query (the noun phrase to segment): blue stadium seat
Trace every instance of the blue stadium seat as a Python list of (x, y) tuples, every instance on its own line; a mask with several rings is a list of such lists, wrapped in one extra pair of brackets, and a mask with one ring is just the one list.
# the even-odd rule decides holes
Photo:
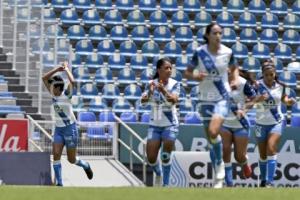
[(85, 11), (91, 9), (92, 9), (92, 7), (91, 0), (73, 0), (73, 6), (74, 6), (76, 10), (81, 11)]
[(219, 0), (207, 0), (205, 4), (205, 10), (210, 13), (214, 13), (217, 14), (221, 12), (222, 12), (223, 8), (223, 5), (221, 1)]
[(255, 28), (257, 27), (255, 15), (249, 12), (245, 12), (241, 15), (240, 15), (238, 24), (240, 28)]
[(278, 16), (285, 16), (288, 12), (288, 6), (286, 2), (281, 0), (275, 0), (271, 2), (270, 7), (270, 12), (277, 15)]
[(58, 40), (57, 41), (57, 55), (69, 55), (70, 48), (71, 44), (70, 45), (69, 40), (65, 39), (60, 39)]
[(151, 105), (149, 104), (141, 104), (141, 101), (139, 100), (138, 99), (135, 103), (135, 109), (137, 113), (149, 113), (151, 110)]
[(230, 28), (225, 27), (224, 29), (223, 27), (223, 31), (222, 42), (224, 42), (224, 43), (229, 45), (234, 43), (238, 40), (236, 38), (236, 34), (234, 30)]
[(152, 68), (148, 68), (144, 70), (143, 70), (140, 76), (140, 82), (144, 84), (146, 84), (151, 80), (152, 80), (154, 74), (154, 70)]
[(114, 115), (114, 113), (110, 111), (107, 111), (99, 113), (99, 121), (102, 122), (114, 122), (116, 121)]
[(131, 84), (136, 82), (135, 72), (129, 67), (127, 67), (123, 66), (123, 68), (120, 72), (119, 70), (118, 81), (118, 83), (121, 84)]
[(31, 47), (32, 48), (32, 52), (35, 54), (40, 54), (40, 52), (41, 50), (43, 54), (45, 54), (49, 52), (50, 51), (50, 47), (49, 42), (50, 41), (46, 40), (41, 41), (41, 39), (37, 39), (39, 40), (34, 41)]
[(86, 112), (79, 112), (78, 115), (78, 121), (81, 122), (94, 122), (96, 121), (96, 117), (95, 113), (88, 111), (84, 111)]
[(94, 53), (91, 54), (87, 56), (85, 66), (90, 69), (97, 69), (103, 66), (103, 57), (101, 55), (94, 52)]
[(31, 22), (35, 22), (38, 17), (39, 19), (40, 15), (38, 14), (34, 15), (34, 14), (35, 13), (29, 12), (29, 8), (25, 7), (25, 8), (23, 7), (19, 7), (17, 11), (17, 21), (19, 22), (23, 22), (27, 23), (28, 21)]
[(101, 55), (108, 56), (114, 54), (115, 50), (115, 48), (114, 44), (111, 40), (107, 40), (107, 39), (102, 41), (98, 44), (97, 49), (99, 54)]
[(191, 112), (187, 113), (184, 117), (184, 124), (196, 124), (198, 125), (202, 123), (202, 121), (199, 113), (197, 112)]
[(201, 10), (201, 5), (199, 1), (200, 0), (184, 0), (183, 5), (183, 11), (187, 13), (199, 13)]
[(279, 73), (277, 72), (282, 72), (283, 70), (283, 64), (281, 60), (282, 59), (275, 58), (274, 57), (273, 62), (276, 68), (276, 72)]
[(88, 55), (92, 53), (93, 53), (93, 45), (91, 41), (89, 40), (79, 40), (76, 44), (75, 49), (76, 53), (80, 55)]
[(76, 24), (80, 24), (80, 21), (78, 15), (76, 11), (71, 9), (66, 9), (61, 12), (60, 19), (62, 23), (62, 25), (67, 26), (75, 25)]
[(88, 69), (83, 67), (79, 67), (72, 70), (72, 71), (75, 81), (78, 82), (83, 83), (92, 82), (92, 80), (89, 73)]
[(124, 56), (129, 56), (127, 57), (135, 56), (137, 53), (137, 47), (135, 43), (133, 41), (127, 40), (128, 41), (123, 41), (120, 45), (120, 46), (119, 50), (121, 55)]
[(179, 11), (175, 13), (174, 13), (171, 18), (171, 23), (173, 26), (174, 27), (190, 26), (190, 20), (188, 15), (183, 11)]
[(133, 0), (116, 0), (115, 4), (117, 9), (121, 11), (122, 13), (126, 13), (134, 10), (134, 4)]
[(110, 0), (95, 0), (95, 7), (98, 11), (102, 12), (100, 11), (107, 11), (112, 9), (112, 1)]
[(298, 48), (296, 50), (296, 59), (299, 60), (300, 60), (300, 46), (298, 46)]
[(262, 16), (261, 25), (262, 28), (264, 29), (268, 28), (277, 29), (279, 28), (279, 20), (277, 16), (271, 13), (266, 13), (266, 14)]
[(287, 67), (287, 71), (294, 72), (292, 73), (299, 74), (300, 72), (300, 62), (292, 62), (288, 64)]
[(112, 27), (111, 31), (110, 32), (110, 37), (114, 42), (115, 43), (124, 41), (128, 40), (128, 33), (126, 28), (122, 26), (118, 26), (120, 25)]
[(94, 98), (94, 97), (98, 95), (98, 90), (96, 86), (97, 85), (95, 85), (92, 83), (88, 83), (84, 84), (82, 87), (81, 85), (80, 92), (82, 97), (88, 99)]
[(149, 123), (150, 121), (150, 113), (149, 112), (145, 112), (143, 113), (142, 113), (141, 117), (140, 122), (145, 123)]
[(296, 89), (297, 85), (297, 80), (296, 75), (292, 72), (288, 71), (284, 71), (280, 73), (279, 76), (279, 81), (283, 82), (286, 86), (293, 88), (291, 89)]
[(105, 99), (100, 96), (96, 96), (96, 97), (91, 99), (89, 103), (89, 106), (88, 110), (92, 112), (100, 112), (107, 111), (108, 109), (107, 103)]
[(47, 23), (53, 24), (56, 23), (57, 19), (56, 21), (56, 16), (54, 10), (51, 8), (45, 8), (44, 11), (44, 22)]
[(73, 109), (74, 112), (78, 112), (87, 111), (87, 110), (88, 109), (84, 108), (84, 104), (83, 99), (79, 96), (77, 96), (73, 95), (71, 100)]
[(160, 8), (163, 12), (167, 13), (171, 13), (179, 11), (178, 10), (177, 0), (161, 0), (160, 3)]
[(70, 63), (71, 61), (71, 66), (74, 68), (82, 66), (82, 62), (81, 57), (80, 55), (72, 52), (70, 56), (70, 61), (71, 59)]
[(297, 95), (294, 89), (287, 87), (286, 86), (285, 91), (286, 95), (290, 98), (292, 98), (296, 99), (297, 97)]
[(285, 31), (284, 32), (282, 38), (282, 42), (285, 44), (293, 46), (299, 46), (300, 44), (300, 36), (299, 32), (295, 30), (290, 29)]
[(261, 43), (259, 43), (255, 45), (254, 46), (252, 50), (252, 54), (255, 58), (262, 59), (266, 59), (270, 58), (270, 50), (268, 46)]
[(119, 54), (120, 53), (115, 53), (111, 55), (110, 55), (108, 59), (108, 65), (110, 69), (123, 69), (126, 64), (126, 61), (124, 56)]
[(120, 91), (119, 87), (114, 84), (105, 84), (102, 90), (102, 97), (106, 99), (111, 100), (118, 98), (120, 95)]
[(132, 106), (133, 107), (129, 102), (128, 100), (124, 99), (124, 97), (116, 97), (118, 98), (114, 98), (112, 105), (112, 111), (117, 114), (124, 113), (122, 112), (127, 112), (131, 111)]
[(192, 87), (190, 93), (190, 97), (192, 100), (197, 101), (199, 99), (200, 89), (198, 85), (196, 85)]
[(206, 26), (212, 22), (212, 17), (209, 13), (202, 10), (201, 12), (197, 13), (194, 20), (195, 22), (194, 21), (195, 26), (201, 27), (205, 27)]
[(248, 50), (247, 46), (239, 42), (236, 42), (231, 48), (233, 51), (233, 55), (234, 53), (235, 58), (241, 58), (241, 59), (249, 57), (248, 56)]
[(56, 10), (63, 10), (71, 8), (71, 5), (70, 5), (68, 0), (51, 0), (51, 6)]
[(87, 39), (86, 34), (85, 36), (85, 31), (83, 27), (79, 25), (73, 25), (69, 27), (67, 31), (67, 37), (71, 40), (80, 40)]
[(107, 67), (102, 67), (98, 69), (97, 68), (95, 75), (95, 82), (100, 83), (114, 83), (114, 81), (112, 75), (112, 71)]
[(187, 55), (183, 55), (178, 57), (177, 56), (175, 66), (177, 70), (184, 71), (185, 71), (189, 62), (189, 57)]
[(157, 10), (156, 3), (156, 1), (154, 0), (139, 0), (139, 2), (138, 6), (140, 10), (144, 13), (147, 13), (152, 12)]
[(234, 27), (234, 18), (232, 14), (228, 12), (223, 12), (218, 15), (216, 20), (218, 24), (219, 24), (223, 27), (235, 28)]
[(100, 41), (108, 39), (107, 34), (107, 33), (104, 27), (99, 25), (95, 25), (95, 26), (90, 27), (88, 35), (89, 35), (89, 39), (93, 41)]
[(186, 99), (187, 95), (186, 96), (186, 91), (182, 84), (180, 84), (179, 99), (179, 101)]
[(251, 28), (246, 28), (242, 30), (240, 34), (240, 42), (251, 45), (253, 45), (257, 43), (257, 34), (255, 30)]
[(49, 67), (51, 68), (55, 66), (55, 62), (54, 53), (52, 52), (46, 52), (48, 53), (44, 53), (43, 56), (43, 66), (45, 67)]
[(292, 13), (297, 14), (295, 15), (300, 15), (300, 1), (295, 1), (292, 6)]
[[(34, 24), (33, 23), (30, 27), (30, 32), (28, 36), (26, 34), (26, 36), (31, 38), (29, 39), (36, 39), (40, 38), (41, 33), (40, 26), (38, 26)], [(47, 31), (48, 33), (48, 28)]]
[(164, 56), (171, 58), (174, 58), (182, 55), (182, 49), (180, 44), (174, 41), (170, 41), (172, 42), (167, 43), (164, 48)]
[(189, 57), (193, 56), (193, 54), (195, 51), (199, 46), (198, 42), (196, 41), (192, 41), (194, 42), (189, 43), (186, 48), (186, 55)]
[(142, 90), (141, 90), (140, 86), (139, 86), (135, 84), (129, 84), (131, 85), (127, 85), (124, 90), (124, 98), (130, 100), (136, 100), (140, 98), (142, 94)]
[(194, 101), (193, 103), (192, 99), (188, 98), (185, 99), (180, 101), (179, 103), (180, 117), (184, 117), (187, 113), (192, 112), (196, 111), (195, 110), (194, 105)]
[(207, 28), (204, 27), (200, 28), (197, 32), (197, 41), (200, 43), (204, 42), (204, 38), (203, 37), (205, 34), (206, 29)]
[(300, 103), (296, 103), (292, 106), (291, 121), (291, 126), (294, 127), (300, 127)]
[(278, 35), (276, 31), (272, 29), (264, 29), (260, 35), (260, 42), (261, 42), (268, 45), (274, 44), (278, 44)]
[(143, 55), (148, 57), (152, 57), (156, 56), (160, 54), (160, 50), (158, 45), (157, 43), (153, 41), (151, 41), (144, 43), (142, 46), (142, 53)]
[(182, 80), (182, 75), (180, 71), (175, 68), (173, 68), (172, 71), (171, 78), (175, 79), (176, 81), (181, 82)]
[(285, 44), (283, 44), (279, 43), (275, 48), (274, 51), (274, 55), (275, 57), (283, 60), (288, 61), (292, 59), (292, 51), (291, 47)]
[(250, 13), (257, 15), (262, 15), (266, 13), (266, 5), (264, 1), (262, 0), (251, 0), (248, 5), (248, 9)]
[(243, 13), (244, 11), (244, 2), (241, 0), (229, 0), (227, 3), (227, 11), (232, 14), (235, 15), (239, 15)]
[[(48, 38), (54, 39), (55, 38), (57, 39), (64, 38), (63, 31), (63, 30), (60, 26), (56, 25), (51, 25), (47, 28), (46, 33), (47, 33), (46, 36)], [(38, 33), (39, 35), (40, 38), (40, 33)], [(40, 29), (39, 30), (40, 32)]]
[(166, 26), (159, 26), (155, 28), (153, 34), (153, 38), (155, 42), (159, 43), (163, 43), (170, 42), (172, 38), (172, 35), (170, 29)]
[[(142, 42), (149, 41), (150, 39), (150, 34), (148, 28), (145, 26), (135, 26), (131, 32), (131, 37), (134, 42)], [(154, 38), (155, 40), (155, 37)]]
[(181, 44), (184, 43), (189, 43), (193, 41), (193, 34), (192, 30), (188, 27), (180, 27), (176, 29), (175, 34), (175, 41)]
[(98, 13), (95, 9), (91, 9), (93, 10), (88, 10), (84, 11), (82, 18), (82, 21), (84, 24), (86, 26), (101, 25), (102, 23), (100, 19), (100, 17)]
[(135, 56), (131, 57), (130, 62), (130, 67), (135, 70), (139, 70), (146, 69), (148, 66), (148, 61), (146, 57), (141, 54), (136, 54)]
[(260, 62), (257, 58), (250, 56), (252, 57), (249, 57), (245, 59), (244, 60), (242, 66), (243, 69), (248, 71), (250, 72), (254, 72), (256, 73), (261, 71), (261, 67)]
[(126, 123), (130, 122), (128, 123), (133, 123), (137, 122), (138, 118), (136, 113), (132, 112), (123, 112), (122, 114), (121, 112), (120, 119), (124, 122), (128, 122)]
[(289, 15), (288, 13), (284, 19), (283, 24), (283, 28), (286, 29), (300, 29), (300, 20), (299, 16), (298, 16), (294, 14), (289, 13)]
[(166, 14), (162, 11), (158, 10), (160, 11), (156, 11), (152, 12), (149, 18), (149, 24), (154, 27), (159, 26), (168, 26), (168, 23)]
[(31, 3), (32, 7), (35, 8), (40, 8), (48, 6), (48, 0), (32, 0)]
[(145, 21), (145, 17), (143, 13), (142, 12), (138, 10), (133, 10), (135, 11), (130, 12), (127, 17), (127, 25), (132, 26), (144, 26), (146, 25)]
[(106, 12), (104, 16), (104, 24), (109, 25), (123, 25), (122, 17), (121, 13), (117, 10), (110, 10)]

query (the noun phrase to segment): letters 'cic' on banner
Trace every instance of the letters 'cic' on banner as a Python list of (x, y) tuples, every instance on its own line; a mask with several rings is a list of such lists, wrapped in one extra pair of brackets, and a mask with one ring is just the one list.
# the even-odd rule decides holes
[[(209, 152), (182, 152), (177, 151), (173, 152), (171, 169), (170, 176), (170, 187), (212, 187), (214, 180), (214, 173), (209, 156)], [(275, 187), (300, 187), (300, 166), (299, 162), (300, 158), (300, 154), (290, 153), (279, 153), (277, 167), (275, 177)], [(233, 181), (235, 186), (240, 187), (257, 187), (259, 184), (259, 180), (258, 153), (248, 153), (249, 159), (249, 163), (253, 171), (252, 176), (248, 179), (243, 179), (242, 174), (241, 167), (237, 165), (234, 159), (232, 157), (233, 169)]]
[(28, 150), (28, 120), (26, 119), (0, 119), (0, 152), (23, 152)]

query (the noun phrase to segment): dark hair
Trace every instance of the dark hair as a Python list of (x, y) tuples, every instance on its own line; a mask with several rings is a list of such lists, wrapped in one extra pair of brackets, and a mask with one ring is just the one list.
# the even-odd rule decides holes
[(273, 69), (275, 72), (275, 80), (276, 82), (284, 87), (286, 87), (286, 85), (280, 81), (279, 80), (276, 72), (276, 68), (274, 62), (270, 59), (266, 59), (268, 60), (264, 60), (261, 68), (262, 74), (265, 70), (269, 69)]
[(254, 85), (256, 82), (256, 80), (251, 77), (250, 73), (247, 71), (243, 69), (239, 69), (239, 76), (243, 77), (244, 78), (252, 85)]
[(61, 76), (57, 75), (56, 75), (52, 77), (48, 80), (49, 85), (50, 84), (53, 84), (54, 89), (55, 88), (60, 88), (58, 89), (62, 92), (64, 89), (64, 82)]
[(156, 66), (156, 71), (154, 77), (153, 75), (153, 79), (159, 78), (159, 75), (157, 70), (161, 68), (162, 65), (166, 62), (172, 63), (171, 62), (171, 60), (167, 57), (163, 58), (161, 58), (157, 61)]
[(203, 43), (208, 44), (209, 42), (207, 35), (209, 35), (211, 31), (212, 27), (216, 25), (222, 28), (220, 24), (219, 26), (219, 24), (215, 22), (211, 22), (210, 24), (206, 26), (205, 35), (204, 33), (203, 38), (205, 42)]

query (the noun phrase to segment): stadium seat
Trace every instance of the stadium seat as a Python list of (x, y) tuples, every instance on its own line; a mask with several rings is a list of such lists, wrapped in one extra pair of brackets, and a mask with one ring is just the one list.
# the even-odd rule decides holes
[(283, 60), (288, 61), (292, 59), (292, 51), (291, 47), (285, 44), (283, 44), (280, 43), (275, 47), (274, 51), (274, 55), (275, 57), (280, 59)]
[(142, 113), (141, 117), (140, 122), (145, 123), (149, 123), (150, 121), (150, 113), (149, 112), (145, 112), (143, 113)]
[(107, 26), (113, 25), (111, 26), (118, 25), (123, 25), (122, 17), (121, 13), (117, 10), (110, 10), (106, 12), (104, 16), (104, 24), (109, 25)]
[(261, 67), (260, 62), (257, 58), (250, 56), (252, 57), (249, 57), (245, 59), (244, 60), (242, 66), (243, 69), (249, 72), (252, 72), (257, 73), (261, 71)]
[(124, 122), (128, 122), (126, 123), (130, 122), (128, 123), (133, 123), (137, 122), (137, 118), (138, 118), (136, 113), (132, 112), (123, 112), (122, 114), (121, 112), (120, 119)]
[(142, 53), (143, 55), (148, 57), (152, 57), (156, 56), (160, 54), (160, 50), (158, 45), (157, 43), (153, 41), (151, 41), (144, 43), (142, 46)]
[(292, 6), (292, 13), (297, 14), (295, 15), (300, 15), (300, 1), (295, 1)]
[(229, 0), (227, 3), (227, 11), (232, 14), (235, 15), (239, 15), (243, 13), (244, 11), (244, 2), (241, 0)]
[(45, 8), (44, 11), (44, 22), (47, 23), (53, 24), (56, 23), (57, 19), (56, 21), (56, 16), (54, 10), (51, 8)]
[(122, 12), (122, 13), (126, 13), (134, 10), (134, 1), (132, 0), (116, 0), (115, 2), (116, 8)]
[(127, 40), (128, 41), (123, 41), (120, 45), (119, 51), (122, 56), (126, 56), (131, 57), (136, 55), (137, 53), (137, 47), (135, 43), (133, 41)]
[(222, 41), (223, 42), (226, 44), (230, 45), (236, 42), (237, 40), (236, 38), (236, 34), (234, 30), (230, 28), (225, 28), (227, 27), (223, 28), (223, 32)]
[(196, 85), (192, 87), (190, 93), (190, 97), (192, 100), (197, 101), (199, 99), (200, 89), (198, 85)]
[(83, 83), (92, 82), (92, 80), (89, 73), (88, 69), (83, 67), (79, 67), (72, 70), (72, 71), (75, 81), (78, 82)]
[(170, 29), (166, 26), (159, 26), (155, 28), (153, 33), (153, 37), (154, 41), (160, 44), (161, 43), (166, 43), (171, 41), (172, 39), (172, 35)]
[(94, 122), (96, 121), (96, 117), (95, 113), (88, 111), (84, 111), (86, 112), (79, 112), (78, 115), (78, 121), (81, 122)]
[(164, 56), (171, 58), (174, 58), (182, 55), (182, 49), (180, 44), (174, 41), (172, 41), (170, 42), (165, 45), (164, 52)]
[(180, 101), (179, 103), (180, 117), (184, 117), (186, 114), (190, 112), (194, 112), (195, 111), (194, 104), (194, 103), (191, 98), (187, 98), (185, 99)]
[(288, 11), (288, 6), (286, 2), (281, 0), (275, 0), (271, 2), (270, 7), (270, 12), (277, 15), (278, 16), (283, 16), (287, 15)]
[(99, 54), (103, 56), (108, 56), (114, 54), (115, 50), (115, 48), (114, 44), (111, 40), (107, 40), (107, 39), (102, 41), (98, 44), (97, 49)]
[(144, 26), (146, 25), (145, 21), (145, 17), (143, 13), (142, 12), (138, 10), (133, 10), (135, 11), (132, 11), (128, 14), (127, 19), (127, 25), (132, 26)]
[(298, 46), (298, 48), (296, 50), (296, 59), (299, 60), (300, 60), (300, 46)]
[(123, 68), (120, 72), (119, 70), (118, 81), (118, 83), (121, 84), (128, 84), (135, 83), (136, 81), (135, 72), (129, 67), (127, 67), (123, 66)]
[(114, 82), (110, 68), (106, 67), (102, 67), (98, 69), (97, 68), (95, 75), (95, 82), (98, 83), (114, 83)]
[(50, 47), (49, 42), (48, 40), (43, 40), (43, 41), (40, 39), (37, 40), (32, 43), (31, 49), (32, 47), (32, 52), (35, 54), (40, 54), (42, 50), (43, 55), (44, 54), (46, 54), (50, 51)]
[(156, 11), (152, 12), (149, 18), (149, 24), (154, 27), (159, 26), (168, 26), (168, 22), (166, 14), (164, 12), (159, 10), (160, 11)]
[(52, 52), (46, 52), (48, 53), (44, 53), (43, 56), (43, 66), (46, 67), (52, 68), (56, 65), (57, 64), (54, 64), (58, 62), (55, 62), (54, 53)]
[(140, 82), (144, 84), (145, 84), (149, 83), (150, 79), (151, 81), (153, 76), (154, 76), (154, 72), (153, 68), (148, 68), (144, 70), (143, 70), (140, 76)]
[(108, 100), (112, 100), (118, 98), (120, 95), (120, 91), (119, 87), (113, 84), (105, 84), (102, 90), (102, 97)]
[(52, 7), (56, 10), (63, 10), (71, 8), (71, 5), (70, 5), (68, 0), (51, 0), (51, 7)]
[(296, 75), (292, 72), (288, 71), (284, 71), (280, 73), (279, 76), (278, 80), (282, 82), (287, 86), (293, 88), (291, 89), (296, 89), (297, 85), (297, 80)]
[(123, 97), (116, 97), (118, 98), (114, 98), (112, 105), (112, 111), (117, 114), (119, 115), (120, 113), (127, 112), (131, 111), (132, 106), (129, 102), (128, 100), (127, 100)]
[(137, 113), (147, 113), (151, 112), (151, 105), (146, 103), (147, 104), (141, 104), (141, 103), (140, 99), (136, 101), (135, 104), (135, 109)]
[(262, 59), (266, 59), (270, 58), (270, 50), (268, 46), (261, 43), (259, 43), (255, 45), (254, 46), (252, 50), (252, 54), (255, 58)]
[(70, 61), (72, 68), (74, 68), (82, 66), (81, 56), (80, 55), (73, 52), (72, 52), (70, 56)]
[(191, 112), (187, 113), (184, 117), (184, 124), (196, 124), (198, 125), (202, 123), (202, 121), (199, 113), (197, 112)]
[(283, 34), (282, 39), (283, 44), (285, 44), (293, 46), (299, 46), (300, 44), (300, 36), (299, 32), (295, 30), (289, 29), (290, 30), (285, 30)]
[(84, 84), (82, 87), (81, 85), (80, 92), (83, 98), (89, 99), (93, 98), (98, 95), (98, 90), (96, 86), (97, 85), (95, 85), (92, 83), (88, 83)]
[(88, 35), (89, 39), (93, 41), (100, 41), (108, 39), (107, 33), (104, 27), (99, 25), (95, 25), (95, 26), (90, 27)]
[(47, 3), (48, 5), (48, 0), (32, 0), (31, 3), (32, 7), (35, 8), (40, 8), (48, 6)]
[(58, 39), (57, 42), (57, 55), (69, 55), (69, 53), (71, 45), (69, 41), (70, 40), (64, 39)]
[(194, 20), (195, 22), (194, 21), (195, 26), (200, 27), (204, 27), (211, 23), (212, 19), (212, 17), (209, 13), (202, 10), (200, 11), (202, 12), (197, 13)]
[(300, 72), (300, 62), (292, 62), (288, 64), (287, 67), (287, 71), (294, 72), (292, 73), (299, 74)]
[(92, 7), (91, 0), (73, 0), (73, 6), (74, 6), (76, 10), (81, 11), (85, 11), (91, 9), (92, 9)]
[(88, 55), (93, 53), (93, 45), (91, 41), (89, 40), (81, 40), (77, 42), (75, 48), (76, 53), (80, 55)]
[(236, 42), (231, 48), (233, 51), (234, 57), (239, 59), (248, 58), (248, 50), (247, 46), (239, 42)]
[(283, 22), (283, 28), (286, 29), (300, 29), (300, 20), (299, 16), (290, 13), (286, 15)]
[(106, 100), (100, 96), (97, 96), (95, 97), (90, 100), (88, 110), (92, 112), (99, 112), (108, 111), (108, 108)]
[(124, 90), (124, 98), (130, 100), (135, 100), (139, 99), (142, 95), (142, 91), (140, 87), (141, 86), (139, 86), (135, 84), (129, 84), (131, 85), (127, 85)]
[(285, 89), (285, 94), (288, 95), (289, 98), (293, 98), (296, 99), (297, 97), (297, 95), (294, 89), (287, 87)]
[(172, 71), (171, 78), (175, 79), (176, 81), (181, 82), (182, 80), (182, 75), (180, 71), (175, 68), (173, 68)]
[(154, 0), (140, 0), (137, 2), (139, 2), (138, 6), (140, 10), (144, 13), (146, 13), (153, 12), (157, 10), (156, 3), (156, 1)]
[(300, 127), (300, 103), (298, 103), (300, 102), (296, 103), (292, 106), (291, 121), (291, 126), (294, 127)]
[(115, 44), (119, 42), (120, 42), (128, 40), (128, 34), (127, 29), (123, 26), (117, 25), (119, 26), (113, 26), (110, 32), (110, 39), (114, 41)]
[(266, 5), (264, 1), (262, 0), (251, 0), (248, 5), (248, 9), (250, 13), (257, 15), (262, 15), (266, 13)]
[[(47, 27), (46, 33), (46, 37), (50, 39), (52, 39), (57, 38), (55, 39), (65, 38), (65, 36), (63, 34), (63, 30), (60, 26), (56, 25), (51, 25)], [(39, 35), (40, 38), (40, 33), (38, 33)], [(40, 29), (39, 30), (40, 32)]]
[(31, 22), (35, 22), (36, 19), (40, 17), (40, 15), (34, 16), (32, 12), (29, 12), (29, 8), (25, 7), (25, 8), (20, 7), (19, 9), (18, 7), (17, 14), (17, 20), (18, 22), (22, 22), (27, 23), (27, 21)]
[(189, 62), (189, 59), (187, 55), (183, 55), (178, 57), (177, 56), (175, 66), (177, 70), (184, 71), (185, 71)]
[(61, 12), (60, 19), (62, 23), (63, 26), (69, 26), (77, 24), (80, 24), (80, 21), (78, 15), (76, 11), (71, 9), (66, 9)]
[(273, 45), (278, 44), (278, 35), (276, 31), (272, 29), (264, 29), (260, 35), (260, 42), (261, 42), (268, 45)]
[(204, 7), (205, 7), (205, 10), (210, 13), (218, 14), (218, 13), (222, 12), (223, 8), (223, 5), (221, 1), (219, 0), (207, 0)]
[(95, 0), (95, 7), (98, 11), (102, 12), (100, 11), (107, 11), (112, 9), (112, 1), (110, 0)]
[(88, 55), (86, 59), (85, 66), (90, 69), (97, 69), (103, 66), (103, 57), (99, 54), (98, 54), (95, 52), (91, 53), (93, 54)]
[(176, 29), (175, 34), (175, 41), (181, 44), (184, 43), (188, 43), (193, 41), (193, 34), (192, 30), (188, 27), (180, 27)]
[(199, 1), (200, 0), (184, 0), (183, 5), (183, 11), (187, 13), (199, 13), (201, 10), (201, 5)]
[(87, 111), (85, 107), (84, 109), (84, 103), (81, 97), (79, 96), (77, 96), (73, 95), (71, 100), (74, 113), (75, 112), (80, 112)]
[(186, 91), (182, 84), (180, 84), (179, 99), (179, 101), (186, 99), (187, 97)]
[(218, 15), (216, 20), (218, 24), (222, 26), (223, 27), (235, 28), (234, 27), (234, 19), (233, 15), (228, 12), (223, 12)]
[(111, 69), (123, 69), (125, 67), (126, 63), (125, 57), (124, 56), (119, 54), (120, 53), (116, 53), (111, 55), (108, 57), (108, 67)]
[(268, 28), (277, 29), (279, 28), (279, 20), (277, 16), (271, 13), (266, 13), (266, 14), (262, 16), (261, 25), (262, 28), (264, 29)]
[(275, 58), (274, 57), (273, 62), (276, 68), (276, 72), (279, 73), (277, 72), (282, 72), (283, 70), (283, 64), (281, 60), (282, 59)]
[(241, 42), (248, 45), (253, 45), (257, 43), (257, 38), (258, 38), (257, 34), (255, 30), (251, 28), (246, 28), (242, 30), (240, 34), (240, 42)]
[(173, 27), (180, 27), (184, 26), (189, 27), (190, 25), (190, 20), (188, 15), (183, 11), (179, 11), (175, 13), (174, 13), (171, 18), (171, 23)]
[(67, 38), (71, 40), (80, 40), (87, 39), (86, 34), (85, 36), (85, 31), (83, 27), (79, 25), (73, 25), (69, 27), (67, 31)]
[(95, 9), (90, 9), (92, 10), (88, 10), (84, 11), (82, 18), (82, 21), (84, 24), (86, 26), (101, 25), (102, 23), (100, 19), (100, 17), (98, 13)]
[(198, 42), (196, 41), (192, 41), (194, 42), (189, 43), (186, 48), (186, 55), (189, 57), (193, 56), (193, 54), (199, 46)]
[(135, 70), (142, 70), (147, 68), (148, 66), (148, 61), (146, 57), (139, 53), (135, 55), (136, 56), (131, 57), (130, 62), (130, 67)]
[[(150, 34), (148, 28), (146, 26), (142, 26), (138, 25), (139, 26), (135, 26), (131, 32), (131, 37), (132, 39), (135, 43), (139, 42), (143, 42), (151, 40), (150, 39)], [(155, 40), (155, 37), (154, 38)]]
[[(33, 23), (30, 27), (30, 31), (28, 36), (26, 37), (29, 37), (31, 39), (36, 39), (40, 38), (41, 34), (41, 32), (40, 27), (34, 24)], [(47, 31), (48, 33), (48, 28)]]
[(255, 15), (249, 12), (245, 12), (241, 15), (240, 15), (238, 24), (241, 30), (242, 27), (243, 28), (255, 28), (257, 27)]
[(106, 111), (104, 112), (100, 112), (99, 115), (99, 121), (102, 122), (114, 122), (116, 121), (114, 115), (114, 113), (110, 111)]
[(163, 12), (167, 13), (171, 13), (179, 11), (178, 10), (177, 0), (161, 0), (160, 3), (160, 8)]
[(207, 28), (204, 27), (200, 28), (197, 32), (197, 41), (200, 43), (204, 42), (204, 38), (203, 37), (205, 34), (206, 29)]

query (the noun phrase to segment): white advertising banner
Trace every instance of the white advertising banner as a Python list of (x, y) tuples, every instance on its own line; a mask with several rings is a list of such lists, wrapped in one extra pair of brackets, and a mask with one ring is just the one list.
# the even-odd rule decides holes
[[(170, 178), (170, 187), (212, 187), (214, 179), (214, 174), (210, 159), (208, 152), (186, 152), (174, 151), (173, 156)], [(279, 153), (277, 167), (275, 177), (275, 187), (300, 187), (300, 154), (290, 153)], [(258, 153), (248, 153), (249, 159), (249, 163), (253, 171), (252, 177), (248, 179), (243, 179), (242, 176), (241, 167), (237, 165), (234, 159), (232, 157), (233, 165), (233, 180), (235, 186), (244, 187), (256, 187), (259, 183)]]

